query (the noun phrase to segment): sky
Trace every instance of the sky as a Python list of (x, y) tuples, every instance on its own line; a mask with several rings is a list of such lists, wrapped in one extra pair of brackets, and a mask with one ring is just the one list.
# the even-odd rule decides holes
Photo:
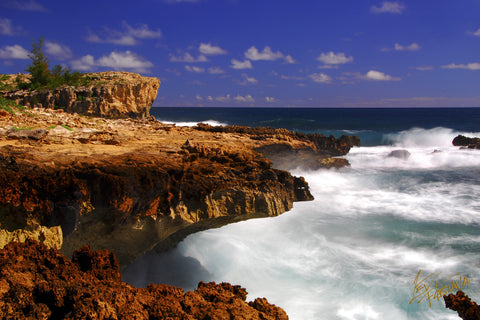
[(84, 73), (113, 70), (135, 72), (162, 80), (154, 106), (297, 107), (480, 107), (480, 0), (423, 0), (417, 1), (341, 0), (156, 0), (116, 1), (0, 0), (0, 73), (12, 74), (25, 71), (31, 61), (28, 56), (34, 42), (44, 37), (44, 51), (49, 58), (51, 67), (58, 64)]

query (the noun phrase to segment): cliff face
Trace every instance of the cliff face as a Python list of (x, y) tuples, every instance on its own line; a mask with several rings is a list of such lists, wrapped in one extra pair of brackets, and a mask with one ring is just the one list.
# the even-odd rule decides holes
[(251, 302), (246, 302), (247, 293), (245, 289), (225, 283), (220, 284), (200, 282), (196, 291), (185, 293), (182, 289), (166, 285), (151, 285), (145, 288), (135, 288), (122, 282), (118, 263), (114, 255), (107, 251), (92, 252), (88, 245), (75, 252), (71, 261), (54, 249), (49, 249), (33, 240), (25, 243), (11, 243), (0, 251), (0, 318), (5, 319), (159, 319), (221, 319), (284, 320), (289, 319), (284, 310), (271, 304), (263, 297)]
[(5, 98), (13, 100), (18, 104), (32, 107), (37, 106), (54, 109), (62, 109), (70, 113), (77, 113), (90, 116), (98, 116), (112, 118), (143, 118), (149, 116), (149, 110), (156, 97), (161, 82), (156, 78), (143, 77), (136, 73), (122, 72), (101, 72), (84, 75), (89, 79), (87, 84), (83, 86), (73, 87), (67, 86), (52, 90), (40, 90), (36, 91), (14, 90), (3, 94)]
[[(330, 157), (348, 152), (351, 143), (340, 138), (301, 135), (280, 129), (259, 128), (248, 130), (236, 127), (228, 127), (221, 130), (206, 127), (184, 128), (163, 124), (149, 118), (140, 120), (92, 118), (50, 109), (32, 109), (14, 115), (7, 113), (0, 114), (0, 218), (0, 228), (14, 233), (38, 225), (49, 228), (60, 226), (63, 233), (62, 251), (67, 255), (88, 242), (94, 249), (111, 249), (124, 267), (141, 254), (154, 248), (161, 250), (171, 248), (190, 233), (252, 218), (276, 216), (291, 209), (294, 201), (312, 200), (308, 185), (304, 179), (282, 170), (282, 163), (274, 160), (284, 156), (297, 165), (310, 165), (312, 161), (325, 167), (345, 165), (345, 160)], [(297, 155), (309, 153), (308, 161)]]

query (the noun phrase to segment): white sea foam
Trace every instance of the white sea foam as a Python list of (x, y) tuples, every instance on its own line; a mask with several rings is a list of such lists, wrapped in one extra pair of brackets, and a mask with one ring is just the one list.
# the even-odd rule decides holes
[(191, 127), (196, 126), (200, 123), (208, 124), (212, 126), (227, 126), (228, 124), (214, 120), (198, 121), (198, 122), (178, 121), (176, 122), (172, 121), (168, 121), (160, 119), (156, 119), (160, 122), (167, 124), (175, 124), (176, 126), (180, 126)]

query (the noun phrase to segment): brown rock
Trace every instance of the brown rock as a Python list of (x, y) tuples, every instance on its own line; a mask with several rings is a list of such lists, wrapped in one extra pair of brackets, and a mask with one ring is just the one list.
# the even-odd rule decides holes
[(30, 91), (22, 90), (12, 91), (4, 94), (5, 98), (15, 101), (17, 104), (34, 107), (39, 105), (44, 108), (55, 109), (60, 108), (70, 113), (76, 113), (84, 115), (105, 117), (110, 118), (143, 118), (148, 117), (150, 108), (156, 97), (161, 82), (156, 78), (143, 77), (136, 73), (124, 72), (101, 72), (99, 73), (88, 74), (85, 76), (91, 79), (91, 83), (85, 86), (73, 87), (63, 87), (53, 90), (48, 90)]
[(464, 320), (480, 320), (480, 307), (467, 296), (465, 295), (463, 291), (458, 291), (455, 295), (452, 293), (448, 295), (444, 295), (445, 307), (457, 312), (460, 318)]
[(197, 290), (185, 293), (182, 289), (166, 285), (150, 285), (146, 288), (137, 289), (121, 281), (118, 265), (114, 256), (109, 251), (92, 252), (89, 247), (84, 247), (74, 254), (73, 262), (55, 250), (29, 240), (25, 243), (11, 243), (0, 251), (0, 318), (5, 319), (178, 319), (277, 319), (281, 320), (289, 318), (282, 309), (271, 304), (264, 298), (249, 303), (245, 302), (247, 293), (245, 289), (225, 283), (220, 284), (210, 283), (200, 283)]
[(470, 149), (480, 149), (480, 138), (472, 138), (466, 137), (462, 135), (459, 135), (453, 139), (452, 144), (455, 146), (459, 146), (466, 147)]

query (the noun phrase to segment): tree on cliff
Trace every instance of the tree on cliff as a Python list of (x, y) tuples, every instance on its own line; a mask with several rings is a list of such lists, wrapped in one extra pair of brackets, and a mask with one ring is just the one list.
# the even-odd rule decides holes
[(65, 68), (59, 65), (54, 66), (52, 70), (49, 69), (49, 60), (43, 51), (44, 40), (41, 36), (37, 43), (33, 41), (29, 57), (32, 61), (31, 63), (25, 71), (29, 72), (30, 76), (30, 83), (21, 82), (21, 78), (17, 77), (17, 83), (20, 88), (33, 90), (40, 89), (54, 89), (64, 85), (78, 86), (82, 84), (82, 80), (84, 80), (83, 74), (78, 72), (71, 72), (70, 68)]
[(31, 77), (31, 89), (35, 89), (47, 86), (50, 81), (51, 75), (49, 68), (49, 61), (43, 52), (44, 39), (41, 37), (38, 42), (38, 44), (34, 42), (32, 44), (32, 48), (29, 57), (32, 61), (32, 62), (26, 70), (30, 73)]

